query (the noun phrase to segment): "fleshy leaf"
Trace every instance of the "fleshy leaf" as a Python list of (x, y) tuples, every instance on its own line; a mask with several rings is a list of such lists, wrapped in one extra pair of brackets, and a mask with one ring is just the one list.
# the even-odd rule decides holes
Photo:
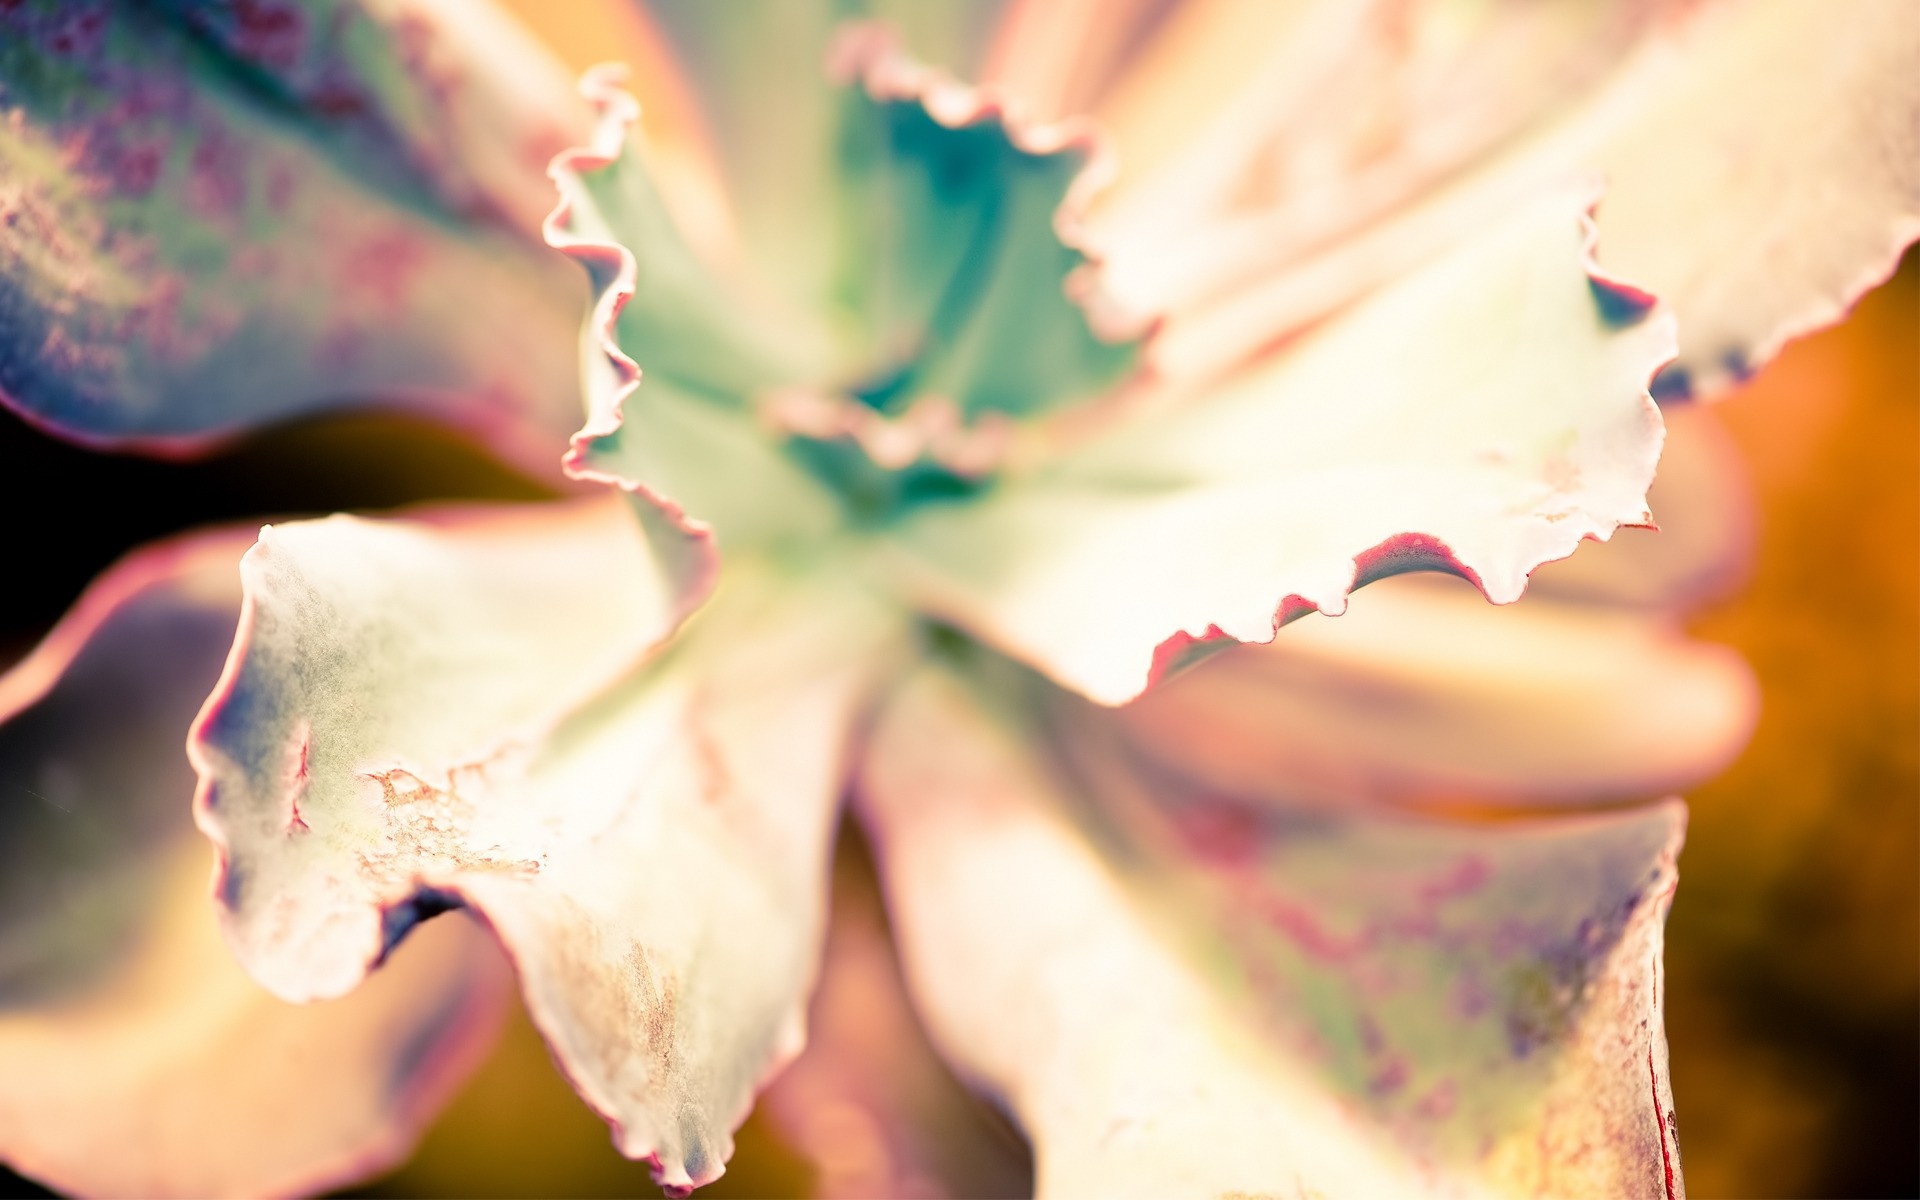
[(1158, 687), (1116, 714), (1143, 748), (1200, 765), (1210, 785), (1244, 794), (1276, 787), (1279, 799), (1334, 805), (1386, 800), (1432, 804), (1640, 799), (1685, 787), (1721, 771), (1746, 743), (1757, 714), (1758, 695), (1749, 669), (1728, 649), (1691, 641), (1661, 618), (1529, 597), (1509, 610), (1495, 610), (1459, 580), (1407, 576), (1369, 587), (1337, 621), (1310, 615), (1268, 645), (1233, 647)]
[[(1797, 5), (1721, 2), (1693, 5), (1431, 4), (1409, 22), (1370, 22), (1357, 6), (1316, 5), (1241, 77), (1216, 51), (1221, 36), (1250, 41), (1228, 5), (1197, 5), (1179, 13), (1105, 106), (1130, 162), (1150, 161), (1138, 180), (1123, 179), (1099, 227), (1114, 268), (1108, 286), (1123, 299), (1170, 313), (1154, 364), (1172, 375), (1217, 370), (1294, 332), (1496, 222), (1540, 188), (1599, 174), (1609, 186), (1599, 219), (1605, 263), (1661, 295), (1680, 319), (1680, 357), (1655, 388), (1663, 396), (1710, 393), (1756, 369), (1789, 338), (1836, 319), (1855, 298), (1891, 273), (1902, 249), (1920, 236), (1920, 32), (1900, 0), (1872, 0), (1837, 23)], [(1338, 65), (1337, 81), (1361, 89), (1354, 104), (1333, 100), (1306, 62)], [(1168, 115), (1161, 99), (1188, 96), (1189, 123)], [(1354, 129), (1324, 118), (1327, 103), (1358, 116)], [(1478, 20), (1488, 29), (1464, 40), (1460, 30)]]
[(704, 125), (711, 131), (727, 192), (736, 213), (745, 258), (795, 311), (817, 312), (830, 290), (835, 250), (827, 235), (832, 207), (831, 151), (836, 97), (824, 68), (835, 27), (850, 14), (845, 0), (755, 0), (717, 5), (666, 0), (643, 5), (694, 90)]
[[(344, 403), (403, 403), (466, 425), (516, 460), (551, 470), (550, 445), (577, 420), (573, 291), (565, 270), (522, 229), (454, 214), (415, 167), (417, 159), (371, 153), (314, 94), (296, 108), (273, 78), (230, 58), (183, 23), (133, 3), (78, 6), (33, 1), (0, 13), (0, 87), (13, 117), (1, 129), (0, 250), (10, 265), (0, 281), (0, 397), (30, 420), (89, 444), (178, 453), (259, 423)], [(490, 196), (508, 188), (504, 160), (482, 169)], [(467, 59), (470, 73), (492, 69)]]
[[(1572, 0), (1431, 0), (1388, 12), (1369, 5), (1196, 3), (1177, 6), (1095, 105), (1125, 151), (1124, 173), (1094, 224), (1111, 253), (1110, 287), (1127, 301), (1169, 314), (1175, 327), (1224, 293), (1268, 287), (1298, 292), (1287, 270), (1373, 225), (1516, 137), (1550, 122), (1618, 60), (1659, 7)], [(1329, 279), (1328, 307), (1386, 279), (1372, 262), (1351, 262), (1347, 279)]]
[(1007, 724), (1005, 694), (987, 701), (954, 676), (928, 673), (903, 692), (878, 728), (860, 789), (914, 993), (946, 1055), (1005, 1099), (1035, 1140), (1041, 1195), (1218, 1195), (1222, 1194), (1676, 1196), (1680, 1189), (1658, 1003), (1660, 928), (1672, 889), (1682, 811), (1677, 804), (1607, 816), (1477, 828), (1381, 817), (1260, 814), (1134, 771), (1106, 740), (1065, 761), (1048, 758)]
[[(870, 418), (937, 401), (961, 424), (982, 411), (1021, 412), (1071, 403), (1101, 392), (1134, 367), (1136, 346), (1096, 336), (1068, 284), (1080, 282), (1086, 259), (1070, 242), (1074, 217), (1097, 178), (1091, 134), (1078, 127), (1029, 128), (1008, 122), (994, 103), (905, 58), (889, 34), (873, 26), (846, 29), (836, 52), (835, 71), (852, 84), (840, 98), (848, 279), (836, 299), (851, 324), (870, 324), (863, 348), (851, 350), (778, 314), (693, 252), (644, 168), (633, 100), (604, 72), (585, 84), (602, 117), (594, 144), (555, 161), (563, 202), (547, 225), (548, 241), (583, 263), (596, 292), (586, 353), (589, 417), (567, 458), (570, 470), (644, 488), (715, 524), (731, 545), (790, 534), (818, 537), (841, 516), (830, 495), (764, 430), (780, 396), (852, 372), (854, 398), (843, 403)], [(737, 481), (758, 480), (750, 495)]]
[(380, 984), (350, 998), (310, 1007), (288, 1006), (247, 979), (223, 943), (206, 894), (210, 855), (189, 819), (193, 777), (181, 737), (221, 668), (241, 601), (237, 563), (252, 533), (208, 534), (139, 552), (104, 575), (37, 649), (0, 680), (0, 1063), (0, 1159), (58, 1189), (83, 1194), (204, 1196), (306, 1193), (356, 1181), (397, 1161), (488, 1041), (505, 994), (505, 965), (480, 931), (456, 921), (400, 955)]
[(521, 26), (492, 3), (437, 0), (161, 0), (161, 6), (174, 13), (286, 103), (371, 162), (390, 162), (396, 174), (419, 178), (455, 213), (502, 215), (517, 230), (533, 230), (553, 203), (541, 168), (586, 129), (586, 114), (564, 68)]
[(826, 69), (834, 39), (844, 22), (865, 18), (884, 20), (901, 31), (917, 56), (972, 78), (1001, 5), (995, 0), (734, 0), (720, 5), (684, 0), (648, 0), (640, 6), (685, 77), (717, 151), (728, 195), (736, 212), (745, 258), (785, 301), (801, 312), (821, 312), (833, 296), (838, 248), (827, 236), (835, 204), (834, 149), (842, 95)]
[(748, 402), (754, 389), (783, 379), (806, 353), (794, 345), (747, 343), (739, 305), (681, 237), (641, 161), (635, 102), (618, 85), (620, 71), (591, 71), (581, 86), (599, 114), (593, 142), (556, 158), (551, 171), (562, 200), (545, 225), (546, 241), (581, 264), (592, 281), (593, 297), (581, 346), (588, 418), (572, 440), (565, 467), (574, 475), (616, 481), (678, 506), (717, 528), (731, 548), (793, 534), (821, 536), (833, 527), (839, 512), (832, 498), (762, 432)]
[(613, 313), (621, 345), (654, 376), (737, 406), (757, 390), (808, 373), (809, 347), (767, 320), (754, 321), (749, 298), (728, 290), (713, 268), (698, 257), (677, 227), (645, 164), (634, 127), (640, 116), (636, 101), (619, 87), (625, 71), (610, 66), (588, 73), (580, 89), (594, 104), (598, 121), (590, 144), (557, 157), (550, 171), (561, 192), (561, 204), (548, 219), (547, 240), (584, 265), (601, 295), (611, 287), (624, 296)]
[(1529, 594), (1576, 602), (1626, 607), (1678, 616), (1734, 593), (1745, 580), (1755, 549), (1754, 501), (1739, 452), (1711, 407), (1682, 404), (1662, 409), (1667, 436), (1648, 502), (1658, 529), (1624, 529), (1606, 543), (1585, 546), (1572, 557), (1544, 565), (1530, 581)]
[[(195, 730), (202, 824), (225, 850), (220, 895), (234, 948), (258, 979), (292, 999), (349, 990), (418, 919), (464, 904), (490, 923), (517, 964), (530, 1013), (584, 1098), (613, 1123), (622, 1152), (651, 1159), (662, 1186), (682, 1190), (717, 1177), (756, 1086), (798, 1050), (823, 915), (826, 845), (841, 784), (843, 747), (879, 647), (895, 628), (858, 595), (735, 561), (714, 598), (672, 642), (640, 658), (676, 625), (689, 598), (686, 570), (661, 569), (616, 504), (539, 517), (478, 516), (447, 527), (335, 520), (271, 529), (243, 564), (250, 612), (225, 680)], [(653, 554), (705, 563), (705, 544), (653, 534)]]
[(1648, 297), (1590, 274), (1578, 198), (1548, 202), (1347, 315), (1308, 342), (1206, 392), (1159, 394), (1110, 432), (964, 506), (922, 510), (898, 528), (899, 564), (921, 604), (1099, 701), (1121, 703), (1176, 665), (1197, 641), (1268, 641), (1280, 623), (1314, 609), (1337, 615), (1352, 587), (1401, 570), (1445, 568), (1472, 580), (1496, 603), (1517, 599), (1531, 570), (1623, 525), (1648, 521), (1645, 498), (1663, 433), (1644, 384), (1672, 352), (1671, 321), (1647, 314)]
[(811, 1000), (807, 1049), (771, 1083), (759, 1109), (817, 1169), (810, 1193), (819, 1200), (864, 1200), (869, 1197), (1031, 1197), (1032, 1167), (1026, 1147), (985, 1100), (968, 1092), (945, 1068), (916, 1018), (890, 938), (872, 866), (865, 853), (851, 849), (852, 832), (843, 832), (834, 870), (832, 909), (819, 984)]
[(1592, 157), (1611, 181), (1601, 221), (1604, 264), (1652, 287), (1680, 318), (1680, 357), (1656, 385), (1660, 393), (1711, 392), (1756, 370), (1790, 338), (1839, 319), (1856, 298), (1891, 275), (1905, 247), (1920, 238), (1920, 22), (1901, 0), (1872, 0), (1849, 8), (1846, 21), (1830, 21), (1805, 6), (1788, 3), (1712, 5), (1676, 30), (1671, 44), (1654, 44), (1597, 103), (1619, 116)]
[(1078, 216), (1109, 170), (1095, 132), (1086, 124), (1033, 125), (1009, 115), (998, 100), (909, 60), (883, 27), (846, 29), (836, 50), (836, 71), (860, 86), (845, 98), (838, 153), (846, 260), (840, 297), (870, 332), (856, 362), (854, 394), (881, 411), (897, 411), (926, 396), (944, 397), (967, 416), (989, 411), (1021, 416), (1073, 404), (1104, 392), (1136, 367), (1136, 341), (1113, 329), (1099, 337), (1079, 303), (1091, 283), (1087, 258), (1078, 244)]

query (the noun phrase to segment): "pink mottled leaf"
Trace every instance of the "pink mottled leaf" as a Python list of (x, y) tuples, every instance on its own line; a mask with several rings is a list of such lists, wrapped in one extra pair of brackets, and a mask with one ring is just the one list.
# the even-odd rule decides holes
[(1502, 825), (1449, 825), (1394, 817), (1260, 812), (1132, 760), (1112, 739), (1069, 740), (1050, 756), (1006, 715), (1018, 699), (936, 670), (903, 689), (877, 729), (861, 785), (861, 811), (874, 838), (911, 985), (936, 1041), (952, 1061), (1007, 1102), (1035, 1141), (1040, 1193), (1163, 1196), (1219, 1194), (1677, 1196), (1680, 1186), (1659, 1010), (1660, 941), (1682, 821), (1678, 804), (1604, 816)]
[[(421, 81), (370, 80), (363, 60), (401, 53), (381, 40), (398, 32), (345, 6), (324, 21), (316, 8), (284, 64), (276, 44), (202, 35), (227, 28), (220, 8), (194, 7), (197, 24), (122, 0), (76, 5), (33, 1), (0, 13), (0, 82), (11, 116), (0, 128), (0, 259), (0, 397), (32, 421), (92, 444), (181, 454), (249, 426), (339, 404), (399, 403), (466, 425), (518, 461), (551, 470), (550, 447), (577, 421), (575, 295), (566, 267), (539, 247), (531, 224), (529, 191), (544, 191), (535, 154), (580, 128), (528, 130), (484, 116), (526, 88), (541, 92), (552, 65), (496, 79), (507, 64), (472, 55), (472, 22), (459, 21), (461, 33), (384, 8), (416, 56), (461, 72), (460, 96), (491, 98), (475, 110)], [(350, 120), (320, 77), (337, 52), (347, 60), (333, 79), (359, 106)], [(568, 124), (553, 106), (526, 109)], [(540, 59), (529, 45), (511, 57)]]
[(1162, 388), (1081, 446), (1007, 478), (975, 504), (923, 510), (900, 525), (898, 563), (925, 606), (1097, 700), (1121, 703), (1180, 662), (1196, 641), (1268, 641), (1279, 624), (1312, 609), (1339, 614), (1354, 586), (1396, 571), (1442, 567), (1473, 580), (1496, 603), (1518, 598), (1532, 569), (1648, 516), (1645, 498), (1663, 433), (1645, 383), (1672, 352), (1671, 322), (1647, 313), (1648, 297), (1590, 274), (1578, 196), (1543, 204), (1328, 326), (1310, 341), (1207, 389)]
[(493, 928), (516, 963), (530, 1013), (584, 1098), (613, 1124), (623, 1153), (652, 1160), (661, 1185), (678, 1191), (718, 1177), (757, 1084), (799, 1049), (823, 914), (826, 844), (840, 788), (843, 748), (877, 654), (895, 628), (857, 593), (746, 563), (731, 563), (714, 599), (663, 645), (711, 577), (707, 540), (656, 525), (644, 539), (619, 502), (530, 515), (482, 513), (435, 523), (334, 520), (269, 529), (243, 564), (249, 610), (226, 677), (198, 723), (192, 750), (202, 772), (199, 819), (224, 851), (219, 896), (231, 942), (255, 977), (289, 999), (341, 994), (355, 986), (415, 921), (451, 906), (467, 906)]
[(552, 156), (577, 140), (586, 126), (586, 113), (566, 71), (524, 28), (493, 4), (458, 0), (163, 0), (163, 5), (234, 60), (263, 77), (272, 90), (327, 132), (351, 142), (357, 152), (424, 181), (444, 203), (459, 213), (498, 215), (522, 232), (534, 229), (553, 203), (542, 169)]
[(308, 1192), (357, 1181), (396, 1162), (487, 1043), (505, 995), (505, 965), (477, 928), (453, 921), (398, 956), (380, 984), (347, 999), (306, 1007), (289, 1006), (250, 981), (228, 953), (206, 895), (210, 855), (189, 819), (194, 776), (181, 746), (184, 730), (220, 671), (241, 601), (237, 564), (251, 533), (208, 534), (139, 552), (102, 576), (40, 646), (0, 680), (0, 1064), (0, 1159), (59, 1190), (84, 1194), (202, 1197)]

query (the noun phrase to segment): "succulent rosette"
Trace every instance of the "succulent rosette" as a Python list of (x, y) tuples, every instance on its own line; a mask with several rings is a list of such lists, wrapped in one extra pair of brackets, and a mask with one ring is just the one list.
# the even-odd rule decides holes
[[(1670, 793), (1724, 764), (1749, 729), (1753, 690), (1737, 659), (1681, 635), (1678, 618), (1737, 574), (1745, 520), (1734, 469), (1697, 404), (1882, 279), (1920, 227), (1920, 29), (1891, 1), (1832, 15), (1795, 4), (668, 3), (618, 12), (630, 71), (595, 70), (580, 88), (504, 13), (452, 0), (22, 4), (0, 7), (0, 398), (39, 426), (95, 445), (182, 454), (266, 422), (348, 404), (405, 404), (462, 426), (578, 494), (553, 504), (435, 509), (220, 532), (136, 552), (0, 682), (6, 815), (0, 915), (0, 1156), (65, 1190), (189, 1194), (315, 1190), (393, 1163), (484, 1045), (510, 978), (576, 1089), (671, 1192), (716, 1179), (755, 1096), (801, 1051), (825, 933), (830, 851), (845, 800), (872, 842), (912, 1000), (942, 1055), (1026, 1131), (1046, 1194), (1679, 1195), (1683, 1185), (1660, 1013), (1660, 941), (1685, 817)], [(813, 1051), (815, 1091), (884, 1104), (885, 1078), (842, 1028)]]

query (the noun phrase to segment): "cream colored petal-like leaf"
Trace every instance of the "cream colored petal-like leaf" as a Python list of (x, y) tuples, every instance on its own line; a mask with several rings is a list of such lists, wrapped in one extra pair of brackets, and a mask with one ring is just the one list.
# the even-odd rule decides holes
[(1047, 754), (1012, 724), (1004, 690), (988, 699), (954, 675), (928, 672), (899, 696), (879, 726), (861, 784), (861, 810), (873, 835), (913, 991), (939, 1045), (958, 1066), (1003, 1097), (1035, 1140), (1040, 1194), (1058, 1196), (1376, 1195), (1675, 1196), (1680, 1188), (1658, 1002), (1660, 925), (1668, 903), (1681, 820), (1677, 804), (1619, 815), (1504, 826), (1461, 826), (1391, 818), (1256, 814), (1091, 747), (1093, 763)]
[(1750, 671), (1730, 649), (1691, 641), (1665, 617), (1530, 597), (1509, 609), (1495, 609), (1460, 580), (1403, 575), (1368, 588), (1339, 620), (1309, 615), (1266, 646), (1233, 647), (1156, 688), (1115, 715), (1142, 747), (1236, 794), (1271, 792), (1276, 800), (1330, 805), (1387, 801), (1441, 804), (1639, 799), (1690, 786), (1724, 768), (1747, 742), (1759, 700)]
[(1734, 593), (1745, 580), (1755, 549), (1755, 503), (1739, 451), (1711, 407), (1678, 403), (1661, 411), (1667, 435), (1648, 501), (1657, 529), (1625, 528), (1604, 544), (1587, 545), (1572, 557), (1543, 565), (1530, 582), (1528, 593), (1576, 603), (1616, 606), (1680, 616)]
[(140, 551), (102, 576), (40, 647), (0, 679), (0, 1120), (0, 1159), (59, 1191), (90, 1195), (237, 1196), (317, 1191), (364, 1179), (399, 1160), (490, 1038), (509, 980), (502, 960), (483, 934), (465, 922), (449, 922), (400, 954), (379, 984), (349, 998), (311, 1006), (288, 1005), (248, 979), (224, 945), (207, 893), (211, 854), (191, 826), (192, 770), (183, 751), (184, 734), (202, 698), (218, 677), (241, 601), (237, 564), (252, 532), (205, 535)]
[(1280, 623), (1313, 609), (1339, 614), (1354, 586), (1397, 571), (1441, 566), (1473, 580), (1497, 603), (1518, 598), (1532, 569), (1648, 516), (1645, 498), (1662, 438), (1661, 422), (1644, 385), (1672, 351), (1671, 322), (1647, 313), (1647, 297), (1589, 273), (1579, 197), (1545, 203), (1327, 327), (1310, 341), (1199, 394), (1167, 391), (1092, 441), (1004, 481), (977, 502), (917, 512), (894, 532), (904, 584), (927, 608), (1099, 701), (1120, 703), (1181, 662), (1196, 641), (1269, 641)]
[(1536, 131), (1568, 108), (1611, 67), (1660, 8), (1657, 4), (1620, 5), (1599, 0), (1431, 0), (1405, 5), (1360, 0), (1197, 0), (1176, 6), (1096, 110), (1112, 125), (1127, 167), (1094, 222), (1111, 251), (1109, 287), (1136, 304), (1177, 315), (1224, 292), (1268, 279), (1304, 258), (1386, 216), (1524, 133)]
[(651, 1160), (661, 1185), (678, 1192), (719, 1176), (756, 1087), (799, 1049), (823, 914), (826, 855), (849, 730), (892, 624), (871, 602), (834, 584), (735, 561), (709, 603), (666, 644), (709, 566), (704, 541), (657, 528), (644, 540), (619, 503), (534, 516), (481, 514), (450, 523), (327, 521), (271, 529), (244, 563), (249, 615), (222, 685), (196, 727), (201, 822), (224, 851), (218, 894), (233, 945), (255, 977), (290, 999), (335, 995), (353, 988), (415, 922), (453, 905), (469, 907), (493, 928), (517, 965), (529, 1011), (582, 1096), (612, 1123), (622, 1152)]
[(1651, 287), (1680, 319), (1680, 358), (1661, 379), (1662, 392), (1711, 393), (1757, 369), (1788, 339), (1838, 320), (1857, 297), (1892, 273), (1904, 248), (1920, 237), (1920, 21), (1902, 0), (1861, 0), (1838, 19), (1792, 0), (1711, 4), (1646, 49), (1595, 103), (1612, 119), (1591, 158), (1610, 182), (1600, 221), (1603, 264)]
[[(1464, 103), (1420, 103), (1397, 115), (1382, 163), (1321, 162), (1289, 138), (1280, 162), (1301, 162), (1332, 178), (1298, 181), (1264, 198), (1246, 182), (1276, 115), (1257, 111), (1237, 128), (1223, 116), (1224, 143), (1211, 152), (1200, 138), (1185, 152), (1231, 168), (1208, 172), (1175, 163), (1117, 202), (1104, 227), (1116, 293), (1170, 315), (1154, 359), (1167, 372), (1217, 371), (1327, 315), (1496, 223), (1544, 189), (1597, 175), (1608, 182), (1599, 218), (1602, 263), (1658, 294), (1680, 319), (1680, 357), (1655, 387), (1658, 395), (1712, 394), (1766, 362), (1787, 339), (1835, 320), (1863, 292), (1886, 277), (1920, 229), (1920, 29), (1901, 0), (1863, 0), (1842, 21), (1793, 0), (1712, 0), (1698, 5), (1509, 5), (1496, 25), (1509, 35), (1546, 32), (1579, 69), (1539, 71), (1554, 56), (1530, 50), (1532, 36), (1496, 38), (1523, 53), (1476, 66), (1477, 40), (1436, 62), (1430, 85)], [(1416, 23), (1445, 32), (1464, 15), (1434, 3)], [(1190, 197), (1198, 187), (1212, 208), (1157, 203), (1155, 188)], [(1392, 69), (1386, 94), (1416, 96), (1422, 83)], [(1514, 102), (1484, 103), (1530, 78)]]

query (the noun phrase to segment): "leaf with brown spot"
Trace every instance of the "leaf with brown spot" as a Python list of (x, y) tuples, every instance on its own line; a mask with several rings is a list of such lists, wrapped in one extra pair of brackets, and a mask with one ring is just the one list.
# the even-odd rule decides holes
[[(452, 905), (466, 905), (491, 926), (517, 965), (529, 1011), (582, 1096), (611, 1122), (623, 1153), (652, 1160), (662, 1187), (686, 1189), (718, 1176), (756, 1087), (798, 1049), (823, 916), (825, 856), (851, 725), (900, 631), (896, 618), (851, 585), (749, 562), (729, 563), (713, 601), (688, 618), (715, 576), (710, 544), (635, 496), (647, 530), (624, 500), (380, 523), (339, 518), (270, 529), (243, 565), (249, 611), (227, 675), (197, 724), (192, 751), (202, 771), (200, 821), (223, 849), (222, 911), (236, 952), (261, 982), (292, 1000), (339, 994), (356, 986), (416, 921)], [(300, 806), (312, 832), (286, 838), (284, 745), (310, 737), (310, 775)]]

